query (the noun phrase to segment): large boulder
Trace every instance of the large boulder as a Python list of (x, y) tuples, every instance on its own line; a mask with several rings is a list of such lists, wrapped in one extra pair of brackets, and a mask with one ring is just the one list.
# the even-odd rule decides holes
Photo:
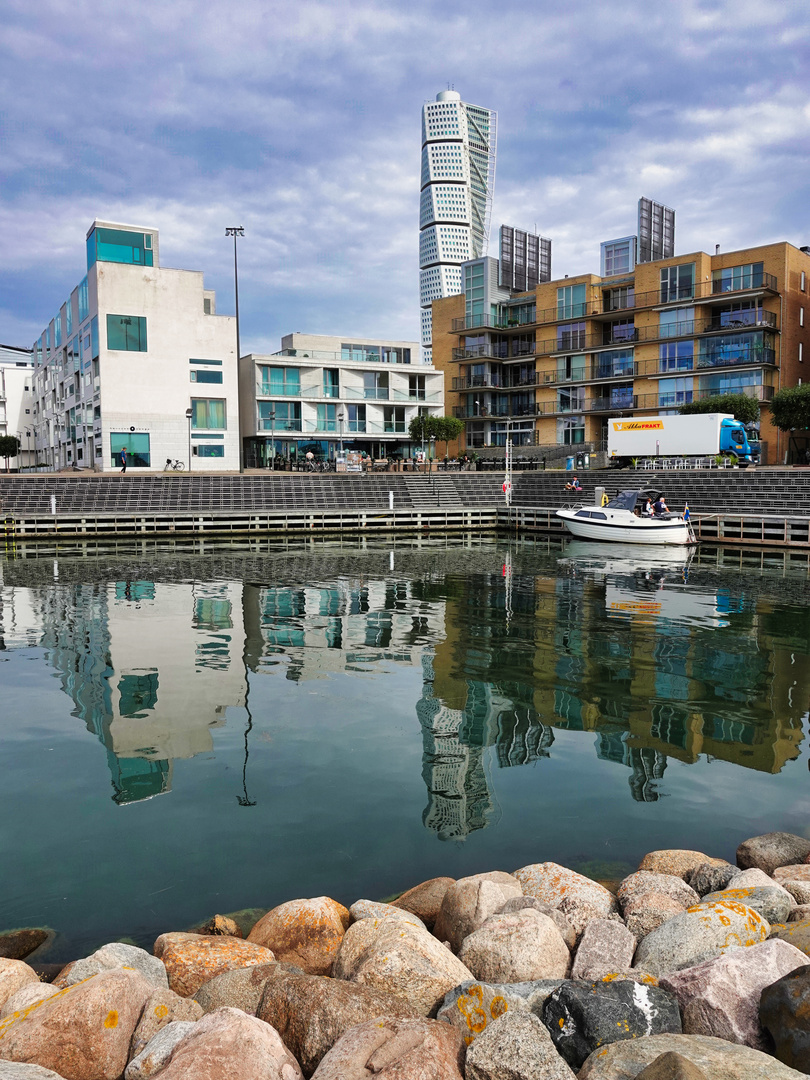
[(677, 1034), (664, 1034), (613, 1043), (593, 1051), (578, 1074), (578, 1080), (637, 1080), (643, 1069), (663, 1054), (669, 1052), (678, 1053), (703, 1071), (706, 1080), (802, 1080), (802, 1074), (782, 1064), (769, 1055), (746, 1046), (731, 1043), (712, 1037)]
[(810, 965), (804, 964), (762, 989), (759, 1008), (759, 1021), (772, 1038), (776, 1056), (780, 1061), (804, 1074), (810, 1074), (810, 991)]
[(17, 1012), (21, 1012), (37, 1002), (41, 1001), (58, 993), (60, 989), (49, 984), (40, 982), (28, 982), (7, 1000), (0, 1010), (0, 1021)]
[(268, 949), (251, 942), (232, 937), (222, 937), (181, 933), (166, 933), (157, 938), (154, 948), (155, 955), (161, 959), (165, 967), (170, 988), (182, 996), (193, 996), (203, 984), (218, 974), (231, 969), (269, 963), (275, 959), (274, 954)]
[(28, 1064), (4, 1061), (0, 1061), (0, 1080), (64, 1080), (57, 1073), (34, 1064)]
[(571, 978), (594, 981), (610, 973), (622, 971), (632, 966), (636, 945), (636, 939), (623, 923), (612, 920), (597, 919), (590, 922), (586, 928), (580, 941), (572, 967)]
[(263, 996), (257, 1010), (257, 1016), (278, 1031), (284, 1043), (299, 1063), (305, 1076), (310, 1077), (321, 1060), (347, 1030), (366, 1021), (383, 1015), (396, 1018), (414, 1017), (418, 1015), (404, 998), (354, 983), (318, 976), (282, 973), (266, 982)]
[(784, 927), (783, 929), (775, 930), (772, 936), (785, 941), (796, 947), (807, 956), (810, 956), (810, 920), (792, 922)]
[(687, 910), (682, 903), (663, 893), (647, 892), (626, 902), (624, 909), (624, 920), (627, 928), (639, 942), (671, 919)]
[(524, 893), (542, 900), (563, 913), (580, 936), (589, 921), (596, 918), (604, 918), (617, 911), (617, 899), (601, 884), (556, 863), (547, 862), (525, 866), (516, 871), (514, 876), (520, 881)]
[(203, 923), (190, 929), (189, 932), (199, 934), (213, 936), (232, 936), (240, 938), (245, 937), (237, 921), (230, 917), (220, 914), (216, 914)]
[(130, 1058), (139, 1055), (153, 1038), (165, 1027), (173, 1023), (193, 1023), (202, 1018), (203, 1009), (195, 1000), (182, 997), (168, 989), (154, 990), (145, 1004), (140, 1018), (133, 1034), (130, 1050)]
[(574, 1068), (579, 1069), (593, 1050), (619, 1040), (633, 1040), (656, 1034), (681, 1032), (681, 1019), (676, 997), (657, 987), (645, 986), (629, 981), (603, 982), (567, 981), (551, 994), (543, 1006), (542, 1019), (559, 1054)]
[(568, 948), (573, 951), (577, 942), (577, 935), (572, 925), (559, 909), (555, 908), (536, 897), (523, 894), (521, 896), (512, 898), (503, 905), (496, 914), (510, 914), (529, 909), (537, 910), (552, 918)]
[(350, 906), (349, 911), (351, 921), (355, 922), (365, 918), (381, 919), (388, 918), (398, 918), (417, 926), (425, 927), (424, 922), (417, 916), (412, 913), (391, 904), (376, 902), (361, 898)]
[(20, 960), (4, 958), (0, 958), (0, 1006), (4, 1005), (6, 1001), (15, 994), (27, 984), (40, 981), (32, 968)]
[(145, 1004), (155, 988), (133, 970), (111, 969), (66, 989), (5, 1020), (0, 1028), (0, 1058), (21, 1062), (31, 1062), (53, 1070), (67, 1080), (119, 1080), (127, 1064), (132, 1036)]
[(565, 978), (570, 966), (570, 954), (554, 921), (542, 913), (533, 909), (525, 909), (517, 913), (495, 915), (486, 920), (482, 926), (465, 938), (459, 951), (459, 959), (466, 965), (476, 978), (488, 982), (521, 982), (542, 979)]
[(248, 941), (270, 949), (278, 960), (295, 964), (310, 974), (329, 975), (346, 929), (350, 922), (349, 912), (344, 906), (325, 895), (316, 898), (292, 900), (277, 906), (256, 923), (248, 936)]
[(737, 865), (742, 869), (754, 867), (762, 870), (771, 877), (777, 868), (792, 864), (802, 863), (810, 853), (810, 840), (785, 832), (773, 832), (748, 839), (739, 845), (736, 854)]
[(183, 1021), (179, 1020), (170, 1022), (158, 1030), (153, 1036), (131, 1060), (126, 1070), (124, 1080), (148, 1080), (168, 1062), (175, 1048), (193, 1029), (196, 1024), (192, 1021)]
[(23, 928), (16, 930), (7, 931), (0, 934), (0, 958), (23, 960), (55, 938), (55, 932), (46, 928)]
[(774, 870), (772, 877), (780, 884), (788, 880), (792, 880), (810, 882), (810, 864), (801, 863), (803, 864), (789, 865), (779, 867)]
[(699, 1068), (680, 1054), (670, 1051), (659, 1056), (639, 1073), (636, 1080), (706, 1080), (706, 1074)]
[(424, 882), (406, 891), (393, 901), (393, 905), (416, 915), (432, 931), (445, 894), (450, 885), (454, 884), (455, 879), (448, 877), (437, 877)]
[(195, 995), (195, 1001), (199, 1003), (204, 1013), (208, 1013), (223, 1007), (238, 1008), (251, 1015), (255, 1015), (267, 982), (278, 975), (287, 972), (305, 974), (302, 970), (294, 965), (272, 962), (249, 967), (233, 969), (226, 971), (203, 984)]
[[(530, 1011), (528, 988), (535, 984), (491, 984), (480, 982), (468, 982), (454, 988), (446, 996), (437, 1013), (436, 1019), (455, 1027), (469, 1045), (493, 1022), (509, 1010), (525, 1012)], [(550, 993), (560, 982), (554, 979), (550, 984)]]
[(713, 960), (663, 976), (658, 985), (676, 995), (682, 1011), (684, 1033), (714, 1036), (763, 1050), (770, 1049), (759, 1022), (760, 997), (764, 988), (807, 962), (805, 955), (785, 942), (774, 939), (743, 949), (735, 949)]
[(512, 1012), (502, 1016), (485, 1030), (468, 1049), (465, 1070), (465, 1080), (566, 1080), (575, 1080), (575, 1074), (557, 1052), (544, 1025), (531, 1013)]
[(78, 983), (103, 971), (124, 968), (136, 970), (157, 989), (166, 989), (169, 985), (165, 966), (158, 957), (139, 947), (119, 942), (113, 942), (102, 947), (87, 957), (67, 965), (54, 981), (53, 985), (62, 988)]
[(617, 894), (619, 902), (628, 930), (639, 940), (643, 938), (673, 917), (699, 902), (700, 896), (678, 875), (642, 870), (629, 875), (621, 882)]
[(719, 955), (734, 946), (751, 946), (763, 941), (769, 936), (770, 926), (758, 913), (740, 903), (731, 901), (693, 907), (671, 919), (645, 937), (638, 946), (634, 966), (657, 976), (695, 965)]
[(782, 880), (781, 885), (793, 898), (797, 905), (806, 905), (810, 904), (810, 882), (793, 880)]
[(664, 849), (647, 853), (639, 865), (638, 869), (669, 875), (679, 876), (685, 880), (699, 867), (706, 864), (713, 866), (721, 867), (731, 865), (725, 860), (710, 857), (700, 852), (683, 849)]
[(462, 982), (473, 979), (472, 973), (451, 951), (426, 930), (401, 921), (364, 919), (350, 926), (344, 938), (334, 965), (334, 977), (353, 981), (385, 992), (398, 994), (407, 999), (420, 1015), (426, 1016), (436, 1010), (448, 991)]
[(360, 1080), (364, 1077), (373, 1077), (377, 1080), (463, 1080), (465, 1045), (459, 1033), (446, 1024), (426, 1019), (403, 1019), (383, 1016), (363, 1023), (349, 1029), (322, 1060), (313, 1076), (313, 1080)]
[(446, 889), (433, 931), (439, 941), (448, 941), (456, 953), (465, 938), (476, 930), (508, 900), (522, 895), (521, 885), (512, 875), (498, 871), (463, 878), (456, 881)]
[(727, 901), (736, 901), (756, 911), (770, 923), (782, 923), (787, 921), (793, 906), (792, 897), (783, 889), (774, 883), (770, 886), (738, 887), (731, 887), (725, 890), (706, 895), (700, 903), (711, 904)]
[(686, 882), (699, 896), (703, 896), (710, 892), (719, 891), (728, 887), (731, 881), (741, 872), (738, 867), (728, 864), (720, 866), (716, 866), (710, 863), (702, 863), (687, 875)]
[(168, 1064), (152, 1075), (158, 1080), (246, 1080), (303, 1080), (300, 1068), (274, 1029), (256, 1018), (232, 1008), (222, 1008), (203, 1017), (175, 1047)]

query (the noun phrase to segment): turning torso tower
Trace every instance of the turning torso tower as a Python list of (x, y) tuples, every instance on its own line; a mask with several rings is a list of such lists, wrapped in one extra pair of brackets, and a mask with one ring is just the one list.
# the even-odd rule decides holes
[(461, 263), (486, 255), (495, 173), (497, 114), (493, 111), (463, 102), (457, 91), (445, 90), (438, 94), (435, 101), (425, 104), (422, 111), (422, 144), (420, 222), (420, 293), (422, 361), (432, 363), (432, 319), (431, 304), (433, 300), (463, 292)]

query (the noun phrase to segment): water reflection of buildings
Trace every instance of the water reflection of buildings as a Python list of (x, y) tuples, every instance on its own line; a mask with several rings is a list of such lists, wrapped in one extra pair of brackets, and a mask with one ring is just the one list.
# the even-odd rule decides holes
[(66, 692), (74, 702), (74, 713), (106, 747), (115, 800), (120, 805), (157, 795), (171, 789), (173, 761), (213, 749), (211, 729), (223, 723), (226, 707), (244, 703), (245, 682), (242, 658), (244, 635), (241, 623), (241, 585), (220, 582), (209, 585), (163, 585), (141, 580), (124, 580), (109, 584), (73, 584), (34, 590), (32, 608), (43, 631), (40, 641)]

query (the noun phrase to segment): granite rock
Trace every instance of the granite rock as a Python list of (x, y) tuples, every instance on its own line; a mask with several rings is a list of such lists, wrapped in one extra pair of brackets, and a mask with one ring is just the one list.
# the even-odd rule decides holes
[(391, 904), (385, 904), (364, 899), (360, 899), (350, 906), (349, 911), (352, 923), (367, 918), (381, 919), (388, 918), (399, 918), (417, 926), (426, 927), (422, 920), (412, 913)]
[(254, 943), (231, 937), (216, 937), (183, 933), (166, 933), (156, 939), (154, 950), (165, 966), (170, 988), (182, 996), (189, 997), (194, 995), (205, 982), (227, 970), (269, 963), (276, 958), (270, 950)]
[(126, 968), (138, 971), (144, 979), (158, 989), (168, 989), (168, 980), (165, 966), (159, 958), (136, 946), (118, 942), (113, 942), (102, 947), (87, 957), (79, 960), (65, 967), (53, 984), (60, 989), (73, 985), (103, 971), (121, 968)]
[(0, 1007), (19, 990), (27, 984), (39, 982), (37, 975), (32, 968), (20, 960), (0, 958)]
[[(563, 911), (572, 923), (577, 928), (572, 916), (576, 909), (582, 907), (594, 918), (603, 918), (617, 910), (616, 898), (602, 885), (578, 873), (552, 862), (526, 865), (516, 871), (514, 876), (519, 880), (525, 894), (534, 896)], [(568, 902), (563, 906), (563, 899)]]
[(810, 957), (810, 920), (802, 921), (792, 922), (784, 927), (785, 928), (777, 931), (771, 936), (785, 941), (796, 947), (806, 955)]
[(728, 887), (733, 888), (764, 887), (770, 887), (783, 888), (782, 884), (778, 884), (774, 878), (770, 876), (760, 869), (756, 868), (750, 868), (746, 870), (740, 870), (733, 880), (733, 884)]
[(502, 1016), (485, 1030), (468, 1049), (465, 1070), (465, 1080), (575, 1080), (575, 1074), (557, 1052), (545, 1027), (538, 1018), (530, 1013), (511, 1012)]
[(0, 933), (0, 958), (23, 960), (51, 941), (55, 936), (54, 932), (46, 928), (22, 928), (17, 930)]
[(565, 978), (570, 968), (570, 953), (552, 919), (533, 909), (525, 909), (514, 914), (492, 915), (482, 926), (465, 938), (459, 951), (459, 958), (478, 979), (489, 982), (520, 982), (551, 978)]
[(699, 902), (699, 894), (678, 875), (641, 870), (635, 872), (622, 880), (617, 891), (617, 896), (621, 911), (625, 914), (627, 906), (649, 895), (668, 897), (683, 911)]
[(590, 922), (584, 932), (578, 947), (571, 971), (571, 978), (594, 981), (601, 978), (605, 975), (631, 967), (636, 947), (636, 939), (624, 924), (615, 921), (598, 919)]
[(404, 1019), (382, 1016), (350, 1028), (322, 1060), (312, 1080), (359, 1080), (364, 1077), (373, 1077), (377, 1080), (463, 1080), (465, 1045), (459, 1033), (446, 1024), (426, 1019)]
[(208, 1013), (223, 1007), (238, 1008), (251, 1015), (255, 1015), (267, 982), (278, 975), (287, 972), (298, 974), (305, 974), (298, 966), (277, 962), (228, 970), (204, 983), (195, 994), (195, 1001), (199, 1003), (204, 1013)]
[(202, 924), (191, 929), (190, 932), (198, 934), (213, 936), (230, 936), (241, 938), (244, 936), (240, 927), (236, 920), (228, 916), (217, 914)]
[(318, 976), (282, 973), (267, 982), (256, 1015), (275, 1029), (300, 1065), (305, 1077), (311, 1076), (321, 1060), (347, 1030), (366, 1021), (382, 1015), (399, 1018), (415, 1017), (416, 1013), (404, 998), (354, 983)]
[(366, 986), (405, 997), (421, 1015), (428, 1015), (438, 1008), (447, 992), (460, 983), (474, 978), (468, 968), (445, 946), (427, 931), (402, 921), (365, 919), (351, 925), (346, 933), (335, 963), (334, 977), (348, 979)]
[(810, 840), (786, 832), (773, 832), (748, 839), (739, 845), (736, 854), (737, 865), (742, 869), (756, 867), (771, 876), (777, 868), (792, 864), (802, 863), (810, 853)]
[(806, 903), (802, 904), (798, 904), (793, 908), (792, 908), (788, 917), (788, 923), (795, 922), (807, 922), (810, 918), (810, 903)]
[(147, 1080), (168, 1062), (175, 1047), (195, 1026), (194, 1021), (171, 1021), (158, 1030), (148, 1043), (131, 1060), (125, 1071), (125, 1080)]
[(780, 883), (784, 889), (792, 895), (797, 905), (805, 905), (810, 904), (810, 882), (793, 880), (784, 880)]
[(572, 950), (576, 947), (577, 935), (572, 925), (560, 910), (534, 896), (522, 895), (512, 898), (505, 903), (496, 914), (511, 914), (531, 908), (537, 910), (550, 917), (555, 923), (567, 947)]
[(119, 1080), (127, 1064), (132, 1036), (145, 1004), (155, 988), (134, 970), (117, 968), (101, 972), (83, 983), (74, 985), (0, 1022), (0, 1058), (37, 1064), (53, 1070), (66, 1080)]
[(739, 868), (729, 864), (718, 866), (707, 863), (703, 863), (690, 872), (686, 879), (690, 887), (700, 896), (727, 888), (736, 875), (740, 873)]
[(641, 940), (677, 915), (681, 914), (686, 910), (681, 903), (664, 894), (651, 892), (637, 897), (627, 902), (624, 911), (624, 919), (627, 927), (637, 940)]
[(454, 952), (458, 951), (463, 940), (476, 930), (508, 900), (522, 894), (521, 885), (512, 875), (498, 871), (460, 878), (449, 886), (445, 893), (433, 930), (434, 935), (441, 941), (448, 941)]
[(586, 1059), (595, 1049), (619, 1040), (634, 1040), (655, 1034), (681, 1033), (681, 1019), (676, 997), (657, 987), (642, 986), (634, 982), (606, 982), (566, 981), (547, 1000), (543, 1008), (542, 1019), (559, 1054), (574, 1068), (580, 1068)]
[(714, 1036), (765, 1051), (770, 1049), (759, 1022), (760, 997), (764, 988), (803, 965), (807, 958), (797, 949), (782, 941), (773, 939), (744, 949), (734, 949), (722, 956), (695, 966), (671, 973), (660, 980), (660, 986), (676, 996), (682, 1011), (684, 1033)]
[(396, 900), (392, 901), (392, 905), (410, 912), (420, 918), (427, 928), (432, 931), (444, 897), (448, 887), (454, 883), (455, 879), (448, 877), (439, 877), (425, 881), (401, 894)]
[(793, 906), (792, 898), (782, 889), (777, 886), (769, 887), (756, 886), (744, 888), (730, 888), (720, 892), (706, 895), (701, 902), (708, 905), (728, 901), (738, 902), (756, 911), (770, 923), (775, 922), (783, 923), (787, 920)]
[(647, 870), (652, 872), (681, 877), (685, 880), (700, 866), (707, 864), (713, 866), (722, 867), (730, 865), (724, 860), (710, 857), (700, 852), (683, 849), (664, 849), (651, 852), (644, 856), (638, 868), (640, 870)]
[(238, 1010), (226, 1007), (205, 1015), (175, 1047), (167, 1064), (152, 1075), (161, 1080), (302, 1080), (301, 1070), (275, 1030), (261, 1021)]
[(775, 881), (781, 884), (785, 881), (790, 880), (810, 882), (810, 864), (803, 863), (796, 865), (788, 865), (776, 868), (772, 875)]
[(133, 1034), (129, 1053), (130, 1059), (139, 1055), (160, 1030), (172, 1023), (193, 1023), (202, 1018), (204, 1009), (192, 999), (182, 997), (168, 989), (154, 990), (145, 1004), (140, 1018)]
[(759, 1021), (772, 1038), (776, 1056), (780, 1061), (804, 1074), (810, 1073), (810, 990), (810, 965), (805, 964), (766, 986), (762, 991), (759, 1007)]
[(288, 901), (269, 911), (253, 928), (248, 936), (248, 941), (270, 949), (278, 960), (295, 964), (310, 974), (329, 975), (346, 929), (351, 921), (347, 908), (328, 897), (320, 897)]
[[(509, 1010), (524, 1012), (529, 1012), (528, 994), (524, 989), (535, 984), (491, 984), (480, 982), (466, 982), (454, 988), (446, 996), (437, 1013), (436, 1019), (452, 1026), (459, 1031), (467, 1045), (471, 1044), (489, 1025)], [(553, 990), (558, 984), (556, 980), (549, 983)]]
[(64, 1080), (59, 1075), (51, 1070), (34, 1064), (30, 1064), (6, 1061), (0, 1061), (0, 1080)]
[(42, 1001), (59, 992), (59, 988), (38, 981), (27, 983), (7, 1000), (0, 1010), (0, 1021), (16, 1012), (21, 1012), (38, 1001)]
[(769, 1055), (748, 1047), (731, 1043), (712, 1037), (689, 1035), (665, 1034), (614, 1043), (594, 1051), (586, 1061), (578, 1075), (578, 1080), (637, 1080), (643, 1069), (666, 1052), (678, 1053), (704, 1072), (705, 1080), (801, 1080), (802, 1074), (782, 1064)]
[(661, 1055), (639, 1073), (636, 1080), (706, 1080), (706, 1075), (702, 1070), (680, 1054), (671, 1051)]
[(731, 947), (755, 945), (767, 938), (770, 932), (769, 924), (756, 912), (742, 904), (732, 901), (713, 904), (702, 904), (674, 917), (646, 936), (637, 947), (635, 966), (658, 976), (703, 962), (721, 954)]

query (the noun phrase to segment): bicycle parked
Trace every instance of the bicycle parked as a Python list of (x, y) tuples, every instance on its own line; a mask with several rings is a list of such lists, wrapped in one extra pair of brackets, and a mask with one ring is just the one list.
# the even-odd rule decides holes
[(167, 458), (162, 471), (183, 471), (185, 467), (183, 460)]

